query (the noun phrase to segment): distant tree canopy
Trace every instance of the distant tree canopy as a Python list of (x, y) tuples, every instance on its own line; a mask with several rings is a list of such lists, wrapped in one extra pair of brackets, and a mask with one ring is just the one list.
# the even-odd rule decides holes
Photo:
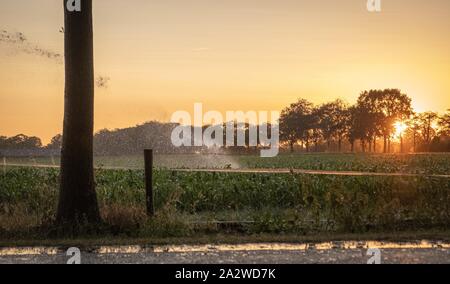
[(7, 150), (29, 150), (38, 149), (42, 147), (42, 143), (39, 137), (30, 137), (23, 134), (20, 134), (13, 137), (10, 137), (0, 136), (0, 149)]
[(60, 150), (62, 146), (62, 136), (60, 133), (52, 138), (50, 143), (46, 146), (47, 149), (56, 150)]
[(178, 148), (173, 146), (171, 140), (171, 134), (173, 130), (177, 125), (169, 123), (150, 122), (133, 127), (122, 129), (113, 130), (113, 131), (105, 129), (96, 133), (94, 137), (94, 153), (98, 155), (110, 155), (133, 154), (142, 154), (143, 149), (152, 149), (157, 153), (175, 153), (189, 150), (185, 148)]

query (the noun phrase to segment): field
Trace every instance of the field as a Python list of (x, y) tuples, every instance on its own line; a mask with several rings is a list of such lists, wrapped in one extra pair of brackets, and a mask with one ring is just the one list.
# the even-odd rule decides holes
[[(217, 173), (199, 172), (178, 172), (167, 168), (223, 168), (235, 167), (244, 168), (290, 168), (341, 171), (354, 171), (388, 173), (398, 172), (407, 173), (449, 175), (450, 154), (390, 155), (312, 154), (307, 155), (285, 155), (272, 159), (264, 159), (252, 156), (207, 156), (195, 155), (173, 156), (157, 156), (154, 178), (156, 217), (148, 219), (145, 214), (144, 175), (139, 157), (115, 157), (97, 158), (96, 182), (100, 206), (105, 224), (100, 233), (104, 235), (135, 237), (177, 237), (223, 233), (235, 233), (250, 235), (266, 233), (279, 235), (288, 234), (307, 235), (321, 233), (361, 233), (435, 230), (447, 230), (450, 226), (450, 179), (445, 177), (415, 176), (349, 176), (294, 174)], [(0, 239), (44, 239), (59, 233), (47, 230), (54, 217), (58, 193), (58, 168), (7, 167), (0, 174)], [(7, 164), (49, 164), (50, 158), (9, 159)], [(113, 169), (109, 167), (122, 167), (130, 169)]]
[[(155, 167), (173, 169), (189, 168), (194, 169), (216, 169), (231, 168), (235, 169), (258, 168), (276, 168), (336, 171), (352, 171), (386, 173), (402, 173), (446, 175), (450, 174), (450, 153), (428, 154), (346, 154), (318, 153), (316, 154), (285, 154), (269, 159), (251, 155), (246, 156), (222, 155), (197, 155), (193, 154), (179, 155), (155, 155)], [(102, 168), (112, 168), (143, 169), (144, 165), (143, 156), (110, 156), (106, 157), (95, 157), (95, 166)], [(27, 157), (25, 158), (4, 158), (4, 165), (12, 164), (27, 165), (59, 165), (59, 157)]]

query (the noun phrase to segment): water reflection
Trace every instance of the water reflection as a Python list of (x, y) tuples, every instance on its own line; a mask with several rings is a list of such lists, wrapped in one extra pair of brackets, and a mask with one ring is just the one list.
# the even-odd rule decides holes
[[(293, 251), (316, 250), (325, 250), (340, 249), (344, 250), (353, 249), (368, 249), (372, 248), (385, 249), (450, 249), (450, 243), (425, 241), (411, 242), (389, 242), (367, 241), (347, 241), (343, 242), (304, 243), (295, 244), (283, 243), (268, 243), (240, 244), (232, 245), (228, 244), (216, 245), (181, 245), (159, 246), (141, 246), (137, 245), (131, 246), (104, 246), (86, 249), (83, 251), (88, 251), (95, 254), (127, 254), (150, 253), (179, 253), (202, 252), (225, 252), (248, 251)], [(37, 255), (54, 255), (66, 253), (64, 249), (56, 247), (19, 247), (17, 248), (0, 248), (0, 256), (14, 256)]]

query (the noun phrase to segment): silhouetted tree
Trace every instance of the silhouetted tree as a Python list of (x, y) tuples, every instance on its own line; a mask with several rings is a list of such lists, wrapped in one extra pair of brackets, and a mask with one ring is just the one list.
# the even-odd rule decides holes
[(290, 149), (291, 153), (294, 152), (294, 146), (300, 138), (298, 133), (297, 130), (296, 118), (292, 110), (292, 106), (283, 110), (280, 116), (280, 140), (288, 144)]
[(62, 136), (63, 135), (59, 134), (53, 137), (50, 142), (46, 147), (47, 149), (52, 150), (60, 150), (62, 146)]
[(406, 130), (406, 136), (411, 138), (413, 146), (413, 150), (414, 154), (417, 150), (418, 140), (419, 139), (420, 125), (419, 119), (417, 115), (418, 114), (414, 114), (406, 123), (408, 127)]
[(401, 93), (401, 91), (397, 89), (386, 89), (384, 90), (376, 90), (366, 91), (361, 94), (358, 100), (358, 104), (369, 110), (368, 115), (372, 116), (373, 122), (369, 130), (369, 135), (368, 139), (371, 141), (377, 137), (381, 133), (384, 139), (384, 152), (390, 152), (391, 146), (391, 138), (395, 130), (394, 125), (396, 121), (404, 121), (412, 114), (411, 99), (405, 94)]
[(356, 139), (357, 140), (359, 135), (358, 131), (359, 119), (359, 109), (355, 106), (351, 106), (348, 111), (349, 113), (349, 118), (347, 121), (347, 125), (348, 129), (347, 134), (347, 138), (351, 148), (351, 152), (354, 152), (355, 148), (354, 146), (355, 144)]
[[(384, 114), (383, 113), (380, 106), (380, 101), (382, 97), (382, 91), (371, 90), (370, 92), (364, 91), (359, 97), (357, 103), (357, 109), (361, 112), (361, 116), (359, 120), (360, 124), (360, 130), (358, 130), (359, 135), (359, 139), (362, 139), (361, 144), (364, 145), (364, 150), (368, 141), (369, 144), (369, 152), (372, 148), (372, 142), (373, 144), (373, 151), (376, 152), (376, 141), (378, 136), (382, 135)], [(387, 145), (386, 142), (386, 133), (385, 138), (385, 145)], [(386, 146), (385, 149), (386, 152)]]
[(373, 118), (370, 114), (368, 109), (362, 105), (357, 105), (349, 108), (348, 129), (347, 137), (351, 146), (351, 151), (353, 152), (355, 147), (354, 146), (356, 140), (360, 140), (362, 151), (366, 152), (367, 143), (372, 134), (373, 128)]
[(440, 135), (450, 137), (450, 109), (448, 109), (446, 113), (442, 116), (439, 119), (438, 124), (440, 128)]
[(431, 143), (434, 137), (437, 133), (436, 129), (435, 129), (434, 125), (438, 117), (438, 114), (434, 112), (423, 112), (425, 113), (420, 113), (418, 116), (418, 120), (420, 127), (420, 131), (424, 144), (426, 151), (430, 151), (430, 149)]
[(6, 136), (0, 136), (0, 149), (4, 149), (6, 148), (6, 144), (7, 138)]
[(41, 148), (42, 147), (42, 143), (40, 138), (32, 136), (31, 137), (23, 134), (20, 134), (9, 138), (4, 136), (0, 136), (0, 149), (9, 150), (36, 150)]
[(316, 107), (314, 107), (311, 113), (308, 117), (309, 118), (306, 125), (310, 134), (311, 139), (314, 144), (314, 151), (317, 152), (319, 151), (319, 144), (323, 138), (323, 134), (321, 126), (321, 116), (320, 109)]
[(284, 109), (281, 115), (280, 120), (280, 139), (284, 142), (288, 142), (292, 151), (295, 144), (300, 140), (306, 147), (306, 149), (309, 153), (309, 145), (311, 141), (312, 136), (311, 131), (312, 120), (313, 104), (308, 101), (304, 99), (300, 99), (297, 103), (291, 104), (288, 108)]
[(337, 140), (338, 142), (338, 150), (340, 153), (342, 145), (342, 141), (345, 135), (348, 130), (347, 126), (348, 124), (348, 106), (342, 100), (338, 99), (335, 101), (321, 105), (318, 111), (318, 114), (320, 118), (320, 122), (319, 122), (323, 137), (327, 142), (327, 147), (330, 151), (330, 145), (332, 141)]

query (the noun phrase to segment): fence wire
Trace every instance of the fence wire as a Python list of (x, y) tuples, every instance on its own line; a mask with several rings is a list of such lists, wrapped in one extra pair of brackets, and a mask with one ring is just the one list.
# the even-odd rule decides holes
[[(344, 171), (331, 171), (317, 170), (295, 169), (282, 168), (278, 169), (258, 168), (234, 169), (193, 169), (163, 168), (159, 168), (162, 169), (174, 172), (197, 173), (214, 173), (237, 174), (292, 174), (315, 175), (342, 176), (368, 176), (391, 177), (418, 177), (441, 178), (450, 178), (450, 175), (438, 174), (425, 174), (403, 173), (394, 173), (372, 172)], [(3, 172), (6, 172), (7, 167), (48, 168), (58, 169), (60, 166), (55, 164), (51, 165), (45, 164), (21, 164), (13, 163), (11, 164), (7, 163), (5, 157), (3, 160)], [(139, 167), (124, 167), (103, 166), (99, 167), (95, 167), (96, 169), (115, 170), (142, 170), (145, 168)]]

